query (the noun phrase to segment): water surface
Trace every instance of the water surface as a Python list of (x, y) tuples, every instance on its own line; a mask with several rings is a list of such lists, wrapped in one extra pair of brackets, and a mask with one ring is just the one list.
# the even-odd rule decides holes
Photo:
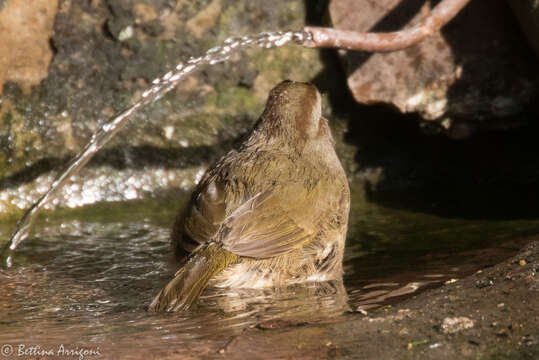
[[(191, 354), (216, 354), (234, 336), (251, 326), (265, 326), (270, 320), (281, 319), (295, 323), (326, 321), (345, 311), (387, 306), (423, 290), (466, 275), (500, 261), (516, 252), (520, 245), (509, 240), (539, 231), (539, 221), (527, 220), (490, 221), (449, 218), (386, 208), (357, 198), (353, 198), (346, 252), (344, 286), (340, 283), (311, 284), (283, 289), (253, 290), (209, 289), (204, 295), (198, 308), (182, 314), (151, 314), (145, 308), (152, 298), (176, 270), (169, 251), (169, 229), (177, 210), (185, 200), (184, 196), (172, 204), (155, 200), (113, 204), (103, 204), (81, 209), (51, 213), (36, 226), (33, 236), (18, 249), (14, 267), (0, 271), (0, 343), (17, 347), (21, 344), (57, 351), (60, 344), (73, 349), (98, 349), (102, 357), (137, 358), (143, 356), (156, 356), (166, 350), (180, 356)], [(1, 224), (0, 237), (6, 239), (14, 224)], [(93, 354), (85, 358), (99, 358)]]

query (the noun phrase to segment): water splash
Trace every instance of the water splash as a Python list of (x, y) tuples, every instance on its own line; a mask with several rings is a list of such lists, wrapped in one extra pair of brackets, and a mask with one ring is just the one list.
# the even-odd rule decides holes
[(231, 37), (227, 39), (220, 45), (210, 49), (203, 56), (190, 58), (186, 62), (178, 64), (175, 69), (154, 80), (151, 87), (143, 92), (140, 100), (113, 118), (96, 131), (87, 145), (70, 163), (65, 170), (58, 176), (49, 189), (21, 218), (1, 254), (7, 267), (11, 267), (13, 252), (17, 247), (29, 234), (33, 223), (41, 211), (69, 179), (78, 173), (97, 152), (112, 139), (115, 135), (140, 108), (158, 100), (175, 87), (185, 76), (206, 65), (214, 65), (228, 60), (233, 52), (250, 48), (262, 48), (267, 49), (280, 47), (289, 43), (304, 44), (311, 40), (311, 33), (304, 31), (289, 31), (287, 32), (265, 32), (253, 35), (238, 37)]

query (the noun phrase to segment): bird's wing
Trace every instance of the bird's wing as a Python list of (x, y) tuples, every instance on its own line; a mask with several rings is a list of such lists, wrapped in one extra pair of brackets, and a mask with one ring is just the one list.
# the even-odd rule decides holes
[(312, 216), (314, 210), (301, 208), (309, 202), (305, 189), (300, 186), (289, 186), (284, 190), (275, 191), (269, 190), (258, 194), (241, 205), (224, 220), (215, 239), (222, 243), (225, 249), (235, 254), (248, 257), (265, 258), (281, 255), (300, 247), (311, 240), (315, 235)]
[(216, 234), (225, 218), (226, 212), (225, 193), (222, 184), (215, 179), (213, 179), (194, 194), (188, 211), (184, 219), (183, 231), (186, 236), (182, 236), (182, 245), (187, 251), (191, 251), (199, 245), (205, 243), (213, 238)]

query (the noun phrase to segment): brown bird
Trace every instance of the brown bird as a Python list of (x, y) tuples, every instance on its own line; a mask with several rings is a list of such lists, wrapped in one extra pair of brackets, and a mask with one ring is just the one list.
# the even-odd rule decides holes
[(184, 263), (172, 279), (151, 302), (150, 311), (175, 311), (188, 309), (207, 286), (256, 288), (278, 286), (310, 281), (336, 280), (342, 278), (342, 264), (350, 201), (350, 193), (345, 173), (334, 149), (334, 142), (326, 119), (321, 116), (321, 97), (314, 84), (284, 81), (271, 91), (264, 111), (246, 140), (223, 157), (206, 172), (186, 208), (176, 221), (172, 236), (177, 256), (184, 256)]

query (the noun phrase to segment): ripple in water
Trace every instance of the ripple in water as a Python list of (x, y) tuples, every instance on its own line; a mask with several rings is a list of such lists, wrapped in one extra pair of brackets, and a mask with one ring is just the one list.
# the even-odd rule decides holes
[[(518, 244), (472, 247), (468, 242), (458, 250), (439, 251), (443, 242), (459, 248), (454, 237), (460, 237), (463, 229), (470, 231), (471, 226), (484, 235), (485, 229), (473, 222), (436, 219), (421, 214), (422, 222), (404, 221), (408, 215), (356, 201), (352, 213), (344, 266), (345, 270), (344, 286), (339, 282), (298, 285), (280, 289), (251, 290), (225, 289), (208, 289), (203, 295), (197, 308), (186, 313), (164, 314), (148, 313), (145, 309), (153, 297), (177, 269), (170, 255), (169, 228), (153, 217), (131, 217), (130, 221), (109, 219), (97, 221), (77, 220), (43, 226), (19, 249), (16, 267), (0, 270), (0, 313), (0, 343), (18, 344), (29, 339), (43, 348), (65, 344), (78, 344), (85, 347), (98, 346), (105, 357), (137, 358), (174, 352), (174, 356), (213, 354), (247, 327), (262, 326), (276, 320), (299, 324), (333, 320), (347, 310), (366, 310), (394, 303), (420, 291), (473, 272), (482, 267), (500, 261), (518, 249)], [(434, 245), (419, 245), (415, 232), (434, 238)], [(429, 234), (429, 226), (448, 239)], [(158, 215), (173, 220), (174, 213)], [(536, 231), (537, 223), (529, 223), (528, 228)], [(388, 221), (395, 225), (391, 228), (382, 225)], [(515, 223), (506, 223), (508, 229), (514, 229)], [(139, 212), (148, 214), (148, 206)], [(78, 218), (92, 218), (87, 214)], [(391, 242), (385, 243), (386, 236)]]
[[(76, 221), (58, 226), (43, 227), (18, 253), (25, 265), (0, 271), (0, 287), (3, 295), (0, 299), (0, 310), (3, 315), (0, 324), (0, 340), (4, 343), (20, 343), (27, 338), (44, 348), (61, 344), (101, 344), (102, 350), (114, 344), (113, 352), (121, 348), (135, 356), (138, 343), (147, 352), (157, 351), (179, 343), (187, 345), (186, 354), (195, 346), (202, 346), (211, 340), (217, 345), (246, 328), (277, 318), (300, 321), (320, 319), (337, 315), (347, 309), (346, 294), (342, 283), (311, 284), (275, 290), (255, 290), (209, 289), (202, 298), (198, 307), (189, 313), (173, 314), (155, 314), (146, 312), (145, 308), (159, 289), (167, 282), (176, 269), (170, 256), (169, 229), (146, 222), (138, 223), (97, 223)], [(134, 335), (137, 339), (137, 344), (133, 344)]]

